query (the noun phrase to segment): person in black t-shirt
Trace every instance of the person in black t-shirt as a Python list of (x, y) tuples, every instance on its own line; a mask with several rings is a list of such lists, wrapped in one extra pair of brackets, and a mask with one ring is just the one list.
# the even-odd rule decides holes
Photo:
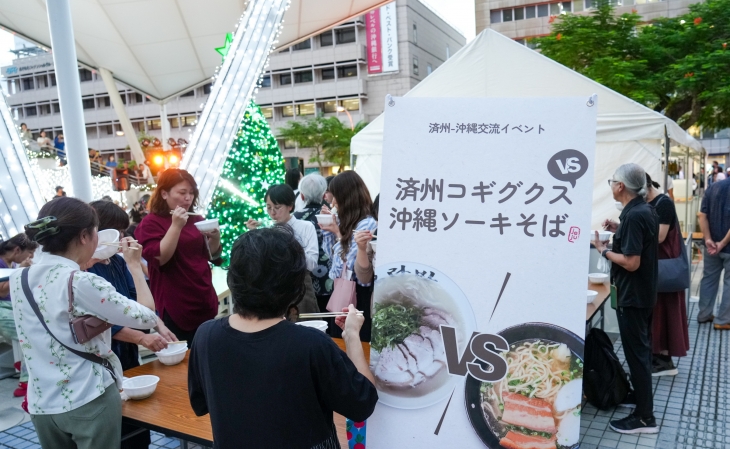
[(597, 232), (593, 244), (603, 257), (612, 262), (611, 278), (616, 287), (618, 303), (617, 315), (620, 333), (626, 359), (629, 367), (633, 389), (624, 405), (636, 407), (634, 412), (625, 418), (610, 422), (610, 428), (620, 433), (659, 433), (653, 413), (652, 380), (652, 350), (651, 335), (653, 310), (657, 295), (658, 263), (658, 218), (655, 211), (644, 199), (647, 192), (645, 171), (637, 164), (624, 164), (617, 169), (612, 179), (608, 181), (615, 200), (621, 203), (624, 207), (620, 216), (620, 224), (609, 220), (604, 221), (604, 229), (615, 232), (612, 250), (607, 249), (605, 243), (599, 241)]
[(191, 405), (198, 417), (210, 412), (215, 448), (285, 448), (289, 449), (340, 448), (333, 418), (333, 411), (358, 422), (367, 419), (372, 413), (379, 397), (358, 336), (364, 320), (351, 305), (343, 324), (347, 354), (341, 351), (329, 336), (314, 328), (300, 326), (283, 319), (289, 305), (298, 301), (304, 293), (304, 279), (308, 274), (304, 252), (289, 227), (278, 227), (249, 231), (237, 240), (232, 249), (228, 280), (233, 302), (233, 314), (229, 317), (209, 321), (199, 326), (189, 359), (188, 386)]

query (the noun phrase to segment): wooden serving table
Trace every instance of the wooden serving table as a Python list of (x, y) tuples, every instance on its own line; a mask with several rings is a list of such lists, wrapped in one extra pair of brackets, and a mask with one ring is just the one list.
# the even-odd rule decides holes
[[(123, 372), (126, 377), (133, 377), (143, 375), (152, 375), (159, 376), (160, 380), (154, 393), (151, 397), (138, 401), (131, 400), (123, 402), (122, 407), (123, 422), (162, 433), (168, 436), (211, 447), (213, 443), (213, 437), (210, 419), (210, 415), (196, 416), (190, 404), (187, 383), (189, 350), (183, 361), (175, 366), (166, 366), (157, 360)], [(339, 441), (343, 448), (347, 448), (345, 418), (334, 412), (334, 420)], [(370, 345), (366, 343), (362, 343), (366, 358), (369, 362)], [(344, 352), (345, 346), (343, 339), (332, 339)], [(187, 444), (183, 443), (183, 449)]]
[(598, 323), (598, 327), (603, 330), (604, 326), (605, 312), (604, 308), (610, 297), (610, 286), (608, 283), (598, 284), (594, 284), (589, 281), (588, 286), (588, 290), (596, 291), (598, 294), (592, 303), (587, 304), (586, 315), (586, 334), (594, 325), (594, 318), (600, 313), (600, 317)]

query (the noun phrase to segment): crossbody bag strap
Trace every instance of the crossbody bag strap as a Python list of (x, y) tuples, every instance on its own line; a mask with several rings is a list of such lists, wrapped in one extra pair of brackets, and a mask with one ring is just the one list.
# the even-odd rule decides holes
[[(49, 329), (40, 311), (28, 282), (28, 277), (29, 267), (23, 269), (21, 276), (21, 284), (27, 300), (39, 320), (47, 332), (51, 336), (60, 344), (74, 354), (88, 361), (99, 364), (108, 370), (115, 382), (117, 381), (113, 366), (109, 360), (93, 354), (82, 352), (68, 346), (59, 340)], [(68, 283), (70, 287), (72, 281)], [(73, 275), (72, 273), (71, 279), (73, 279)]]
[(73, 286), (73, 281), (76, 270), (73, 270), (69, 276), (68, 285), (68, 303), (69, 323), (73, 318), (73, 303), (74, 299)]

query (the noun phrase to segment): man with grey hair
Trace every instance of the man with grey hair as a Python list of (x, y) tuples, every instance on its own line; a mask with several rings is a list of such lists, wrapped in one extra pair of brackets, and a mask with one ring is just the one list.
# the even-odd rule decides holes
[(651, 335), (653, 311), (657, 296), (658, 264), (658, 243), (659, 221), (655, 210), (644, 199), (647, 192), (645, 171), (637, 164), (624, 164), (617, 169), (612, 179), (608, 180), (614, 199), (623, 205), (619, 223), (609, 220), (604, 221), (604, 229), (615, 232), (612, 249), (607, 249), (606, 243), (599, 241), (597, 231), (593, 244), (602, 256), (612, 262), (611, 279), (616, 288), (617, 298), (617, 316), (625, 357), (629, 367), (633, 390), (624, 401), (624, 406), (634, 408), (634, 412), (625, 418), (609, 422), (614, 431), (627, 434), (646, 433), (659, 433), (653, 413), (652, 380), (652, 352)]
[(314, 226), (317, 232), (317, 236), (319, 247), (319, 253), (318, 266), (310, 272), (313, 286), (317, 302), (322, 312), (326, 312), (326, 306), (330, 298), (333, 288), (333, 281), (329, 277), (329, 270), (332, 263), (327, 252), (322, 248), (323, 240), (322, 230), (318, 225), (316, 215), (321, 213), (322, 205), (325, 204), (323, 197), (328, 185), (324, 177), (318, 174), (310, 174), (301, 179), (299, 183), (299, 192), (298, 199), (301, 199), (304, 204), (303, 210), (294, 212), (295, 217), (300, 220), (310, 221)]

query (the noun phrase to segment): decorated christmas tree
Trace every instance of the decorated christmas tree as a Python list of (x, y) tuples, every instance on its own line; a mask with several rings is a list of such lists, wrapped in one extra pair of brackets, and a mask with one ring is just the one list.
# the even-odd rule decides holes
[(252, 101), (246, 111), (225, 164), (208, 210), (207, 217), (219, 219), (223, 252), (222, 256), (227, 265), (232, 246), (236, 239), (247, 230), (245, 223), (250, 218), (260, 221), (267, 221), (268, 217), (265, 210), (265, 194), (270, 185), (284, 183), (285, 164), (277, 143), (260, 108)]

